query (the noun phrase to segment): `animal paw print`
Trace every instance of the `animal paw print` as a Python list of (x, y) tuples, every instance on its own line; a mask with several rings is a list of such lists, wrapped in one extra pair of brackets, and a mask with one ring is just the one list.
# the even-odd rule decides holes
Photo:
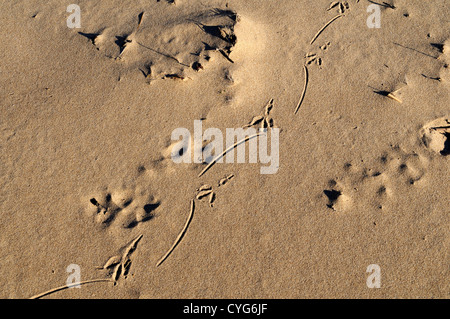
[(423, 128), (421, 132), (421, 139), (424, 145), (430, 150), (443, 156), (446, 156), (450, 154), (450, 121), (448, 117), (444, 117), (433, 121), (426, 124)]
[(403, 151), (399, 146), (392, 146), (390, 150), (382, 154), (379, 158), (374, 160), (371, 165), (347, 163), (343, 166), (344, 175), (330, 181), (328, 187), (323, 192), (327, 201), (327, 207), (336, 211), (346, 210), (349, 202), (372, 206), (377, 209), (382, 209), (386, 204), (395, 199), (396, 194), (394, 190), (400, 190), (409, 191), (412, 187), (419, 186), (426, 173), (427, 163), (428, 159), (424, 156), (416, 153)]
[(379, 160), (382, 166), (381, 170), (373, 173), (377, 176), (384, 174), (388, 174), (392, 180), (398, 181), (404, 185), (413, 185), (421, 180), (424, 176), (426, 172), (426, 167), (427, 161), (425, 157), (414, 152), (405, 152), (397, 145), (395, 146), (391, 146), (391, 150), (382, 155)]
[(111, 193), (102, 194), (99, 196), (93, 197), (89, 200), (90, 204), (87, 212), (94, 216), (95, 221), (102, 226), (107, 227), (114, 224), (124, 228), (133, 228), (140, 223), (150, 220), (154, 217), (154, 211), (159, 207), (160, 202), (151, 195), (144, 193), (134, 194), (134, 191), (128, 191), (124, 190)]
[(327, 202), (326, 206), (334, 211), (340, 211), (345, 210), (346, 206), (349, 201), (349, 199), (348, 195), (344, 192), (343, 187), (342, 187), (334, 180), (330, 180), (329, 183), (328, 188), (323, 191), (323, 193), (325, 196), (327, 200)]

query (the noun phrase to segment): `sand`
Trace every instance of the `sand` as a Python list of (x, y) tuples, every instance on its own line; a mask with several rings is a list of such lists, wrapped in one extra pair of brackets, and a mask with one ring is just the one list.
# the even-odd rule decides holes
[[(81, 11), (81, 28), (68, 28), (67, 2), (19, 0), (1, 3), (0, 100), (0, 298), (28, 298), (64, 285), (78, 269), (77, 281), (104, 280), (50, 293), (42, 298), (450, 298), (449, 157), (450, 6), (447, 0), (420, 1), (390, 0), (380, 6), (381, 28), (367, 27), (369, 1), (347, 0), (330, 7), (331, 1), (262, 0), (76, 1)], [(170, 136), (177, 127), (193, 131), (195, 120), (202, 120), (203, 130), (265, 125), (279, 129), (279, 168), (275, 174), (260, 174), (261, 163), (216, 163), (199, 177), (206, 163), (175, 163), (170, 156), (177, 143)], [(378, 265), (381, 272), (381, 288), (368, 288), (368, 265)], [(273, 99), (269, 113), (265, 106)]]

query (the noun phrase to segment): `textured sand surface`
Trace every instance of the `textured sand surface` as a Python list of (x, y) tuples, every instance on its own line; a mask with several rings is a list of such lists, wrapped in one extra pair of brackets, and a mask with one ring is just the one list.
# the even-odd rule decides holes
[[(0, 298), (27, 298), (66, 284), (68, 265), (80, 265), (82, 281), (108, 278), (116, 282), (97, 282), (52, 293), (45, 298), (450, 298), (449, 120), (450, 4), (447, 0), (390, 0), (381, 6), (381, 28), (367, 27), (369, 0), (347, 0), (328, 10), (332, 1), (266, 0), (84, 1), (75, 2), (81, 9), (81, 28), (67, 28), (67, 1), (16, 0), (0, 3), (0, 33), (3, 44), (0, 56)], [(203, 120), (203, 128), (238, 128), (263, 115), (280, 129), (280, 165), (276, 175), (260, 175), (260, 164), (218, 164), (198, 178), (205, 164), (175, 164), (171, 158), (173, 129), (185, 127), (193, 132), (194, 120)], [(381, 289), (368, 289), (366, 268), (373, 263), (381, 267)], [(157, 267), (184, 228), (184, 234), (169, 256)], [(268, 101), (274, 99), (269, 115), (264, 113)], [(304, 92), (298, 112), (294, 113)]]

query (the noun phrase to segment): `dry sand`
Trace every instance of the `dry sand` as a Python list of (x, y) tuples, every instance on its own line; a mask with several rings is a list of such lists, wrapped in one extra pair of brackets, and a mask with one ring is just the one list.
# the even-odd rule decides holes
[[(45, 297), (49, 298), (450, 298), (449, 269), (449, 119), (450, 6), (447, 0), (419, 1), (391, 0), (381, 7), (381, 28), (367, 28), (369, 0), (350, 0), (327, 11), (332, 1), (220, 0), (76, 1), (81, 9), (81, 28), (67, 28), (67, 1), (18, 0), (1, 2), (0, 101), (0, 298), (27, 298), (66, 284), (69, 264), (80, 266), (81, 280), (104, 279), (116, 281), (86, 284), (79, 289), (65, 289)], [(194, 120), (202, 120), (205, 128), (239, 128), (260, 115), (271, 98), (274, 104), (269, 116), (280, 130), (280, 168), (275, 175), (260, 175), (260, 164), (218, 164), (198, 178), (205, 164), (175, 164), (171, 159), (173, 129), (184, 127), (192, 131)], [(369, 289), (366, 284), (368, 265), (381, 266), (381, 289)], [(209, 183), (215, 195), (213, 205), (208, 204), (210, 194), (198, 201), (198, 188)], [(167, 259), (157, 265), (184, 229), (184, 235)], [(305, 85), (305, 64), (309, 77), (302, 104), (294, 116)], [(317, 32), (344, 9), (343, 16), (335, 19), (312, 41)], [(224, 185), (218, 187), (219, 180), (234, 174)]]

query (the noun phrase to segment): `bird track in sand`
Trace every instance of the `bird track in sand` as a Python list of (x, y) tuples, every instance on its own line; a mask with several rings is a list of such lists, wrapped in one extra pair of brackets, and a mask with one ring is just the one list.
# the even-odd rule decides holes
[(129, 272), (131, 265), (131, 256), (136, 249), (139, 242), (142, 239), (143, 235), (139, 235), (139, 236), (132, 240), (124, 249), (123, 254), (112, 257), (107, 261), (103, 267), (97, 267), (97, 269), (107, 270), (115, 266), (114, 270), (110, 279), (104, 278), (90, 280), (72, 283), (73, 284), (68, 284), (55, 288), (49, 290), (31, 297), (28, 299), (39, 299), (43, 297), (60, 291), (79, 286), (93, 283), (106, 282), (110, 282), (115, 285), (122, 275), (125, 279)]

